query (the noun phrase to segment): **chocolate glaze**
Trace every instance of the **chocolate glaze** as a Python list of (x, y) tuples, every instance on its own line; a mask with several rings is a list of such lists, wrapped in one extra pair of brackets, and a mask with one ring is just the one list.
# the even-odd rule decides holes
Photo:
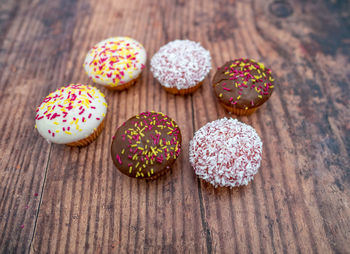
[(156, 177), (165, 173), (175, 161), (179, 155), (181, 150), (181, 133), (179, 128), (175, 121), (162, 113), (154, 112), (145, 112), (128, 119), (123, 125), (119, 127), (115, 134), (111, 147), (111, 154), (114, 164), (122, 173), (132, 177), (148, 179)]
[(250, 109), (258, 107), (264, 103), (272, 94), (274, 86), (274, 80), (271, 74), (271, 70), (267, 68), (262, 64), (250, 59), (244, 59), (240, 59), (232, 60), (227, 62), (218, 69), (213, 79), (213, 87), (216, 95), (221, 103), (234, 108), (245, 109)]

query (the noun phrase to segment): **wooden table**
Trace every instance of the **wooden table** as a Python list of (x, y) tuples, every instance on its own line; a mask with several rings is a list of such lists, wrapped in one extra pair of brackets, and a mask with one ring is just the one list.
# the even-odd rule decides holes
[[(7, 253), (230, 253), (350, 253), (350, 143), (349, 84), (350, 72), (349, 1), (333, 1), (211, 0), (144, 1), (130, 0), (71, 1), (2, 0), (0, 15), (0, 96), (1, 100), (0, 139), (0, 253)], [(97, 140), (88, 146), (81, 149), (47, 143), (34, 128), (35, 108), (48, 93), (65, 84), (81, 82), (91, 84), (81, 66), (89, 48), (101, 40), (116, 35), (128, 35), (143, 43), (150, 57), (163, 45), (171, 40), (187, 38), (199, 42), (211, 52), (213, 68), (201, 89), (189, 96), (176, 96), (166, 93), (154, 79), (148, 65), (139, 83), (126, 91), (114, 93), (100, 87), (106, 95), (109, 105), (105, 129)], [(217, 102), (210, 85), (215, 69), (228, 59), (247, 57), (262, 61), (273, 70), (278, 81), (274, 94), (264, 106), (251, 116), (237, 118), (253, 126), (262, 138), (264, 145), (262, 165), (253, 182), (246, 187), (231, 189), (215, 188), (197, 178), (189, 164), (188, 146), (194, 132), (206, 123), (225, 116), (232, 117)], [(147, 110), (162, 111), (175, 119), (182, 129), (184, 149), (171, 173), (154, 181), (135, 180), (121, 174), (114, 168), (110, 155), (111, 137), (120, 124), (133, 115)]]

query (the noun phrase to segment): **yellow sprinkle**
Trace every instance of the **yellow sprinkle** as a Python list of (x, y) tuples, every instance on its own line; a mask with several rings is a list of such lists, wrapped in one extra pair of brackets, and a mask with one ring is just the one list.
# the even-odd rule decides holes
[(219, 95), (220, 99), (223, 95), (221, 92)]
[(154, 155), (157, 155), (157, 153), (154, 148), (155, 147), (150, 146), (152, 147), (150, 147)]
[(141, 176), (144, 177), (144, 175), (141, 171)]
[(35, 123), (35, 128), (37, 128), (37, 125)]
[(59, 125), (59, 123), (55, 121), (56, 122), (52, 122), (56, 125)]
[(68, 131), (65, 131), (65, 133), (71, 135), (72, 133)]
[(139, 169), (139, 172), (143, 171), (142, 170), (141, 166)]
[(237, 100), (239, 100), (241, 96), (239, 95), (237, 98)]
[(151, 170), (151, 174), (154, 174), (153, 167)]
[(136, 169), (139, 165), (139, 162), (136, 162), (138, 163), (135, 165)]
[(149, 178), (151, 176), (150, 173), (151, 172), (147, 172)]
[(133, 172), (132, 171), (132, 166), (130, 166), (129, 169), (129, 173)]
[(57, 133), (59, 133), (59, 130), (54, 131)]
[(132, 144), (131, 147), (137, 147), (137, 144)]
[(259, 98), (262, 98), (262, 95), (258, 95)]
[(125, 149), (122, 149), (121, 154), (124, 154), (125, 153)]
[(143, 167), (146, 168), (146, 164), (143, 164)]
[(264, 64), (260, 63), (258, 63), (258, 64), (263, 71), (265, 68)]

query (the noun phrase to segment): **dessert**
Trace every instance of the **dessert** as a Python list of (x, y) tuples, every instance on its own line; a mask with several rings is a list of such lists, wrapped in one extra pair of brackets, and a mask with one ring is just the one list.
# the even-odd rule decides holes
[(49, 142), (60, 144), (65, 144), (71, 146), (84, 146), (95, 140), (102, 130), (104, 126), (104, 120), (107, 110), (107, 104), (103, 94), (96, 88), (80, 84), (79, 84), (73, 84), (60, 88), (54, 92), (50, 93), (36, 109), (35, 126), (41, 136), (42, 136)]
[(87, 74), (95, 83), (103, 85), (112, 90), (122, 90), (127, 88), (136, 83), (136, 82), (140, 77), (142, 71), (145, 67), (146, 59), (146, 52), (142, 44), (131, 38), (127, 37), (113, 37), (102, 41), (97, 44), (88, 52), (83, 65)]
[(248, 184), (257, 172), (261, 162), (262, 150), (262, 143), (260, 138), (254, 129), (249, 125), (242, 123), (235, 119), (229, 118), (223, 118), (218, 120), (208, 123), (197, 131), (190, 142), (189, 151), (189, 156), (190, 162), (196, 174), (202, 179), (216, 186), (226, 187), (235, 187)]
[(198, 43), (187, 40), (175, 40), (161, 47), (157, 53), (151, 58), (151, 70), (154, 76), (166, 91), (175, 94), (186, 94), (191, 93), (198, 89), (209, 72), (211, 68), (211, 60), (210, 53)]
[(143, 112), (129, 119), (120, 126), (116, 132), (111, 145), (111, 155), (115, 166), (123, 173), (131, 177), (149, 179), (154, 179), (168, 172), (180, 154), (181, 150), (181, 132), (176, 122), (166, 115), (161, 112)]
[(272, 93), (274, 88), (274, 79), (271, 74), (271, 70), (262, 64), (251, 59), (244, 59), (240, 58), (235, 60), (226, 62), (223, 66), (219, 67), (214, 77), (212, 82), (215, 93), (218, 99), (225, 109), (237, 115), (248, 115), (254, 112), (264, 103), (268, 100)]

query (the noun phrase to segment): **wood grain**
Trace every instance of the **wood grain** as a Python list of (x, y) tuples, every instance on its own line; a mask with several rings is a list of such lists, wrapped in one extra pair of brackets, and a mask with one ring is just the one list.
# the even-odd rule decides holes
[[(1, 119), (0, 154), (0, 253), (349, 253), (350, 231), (350, 115), (348, 111), (350, 88), (349, 41), (349, 4), (345, 1), (266, 1), (254, 0), (182, 1), (124, 1), (103, 0), (98, 2), (61, 0), (57, 1), (15, 1), (3, 0), (0, 10), (0, 66), (3, 73), (0, 77)], [(176, 96), (165, 92), (146, 68), (139, 82), (126, 91), (112, 92), (100, 87), (109, 104), (105, 129), (95, 142), (84, 148), (73, 148), (45, 143), (34, 128), (35, 107), (48, 93), (65, 84), (82, 83), (92, 84), (83, 71), (82, 64), (86, 53), (93, 44), (114, 35), (128, 35), (143, 43), (149, 58), (164, 44), (175, 39), (190, 39), (199, 42), (211, 52), (213, 69), (201, 88), (192, 95)], [(208, 122), (223, 117), (236, 117), (227, 113), (217, 102), (210, 83), (217, 67), (229, 59), (247, 57), (262, 61), (273, 70), (279, 83), (270, 100), (251, 116), (237, 118), (253, 126), (261, 137), (264, 145), (262, 165), (253, 182), (244, 187), (232, 189), (214, 188), (196, 177), (188, 162), (188, 144), (195, 131)], [(137, 181), (121, 174), (114, 168), (110, 155), (111, 138), (119, 125), (132, 116), (146, 110), (162, 111), (176, 120), (183, 135), (183, 152), (170, 173), (154, 181)]]

